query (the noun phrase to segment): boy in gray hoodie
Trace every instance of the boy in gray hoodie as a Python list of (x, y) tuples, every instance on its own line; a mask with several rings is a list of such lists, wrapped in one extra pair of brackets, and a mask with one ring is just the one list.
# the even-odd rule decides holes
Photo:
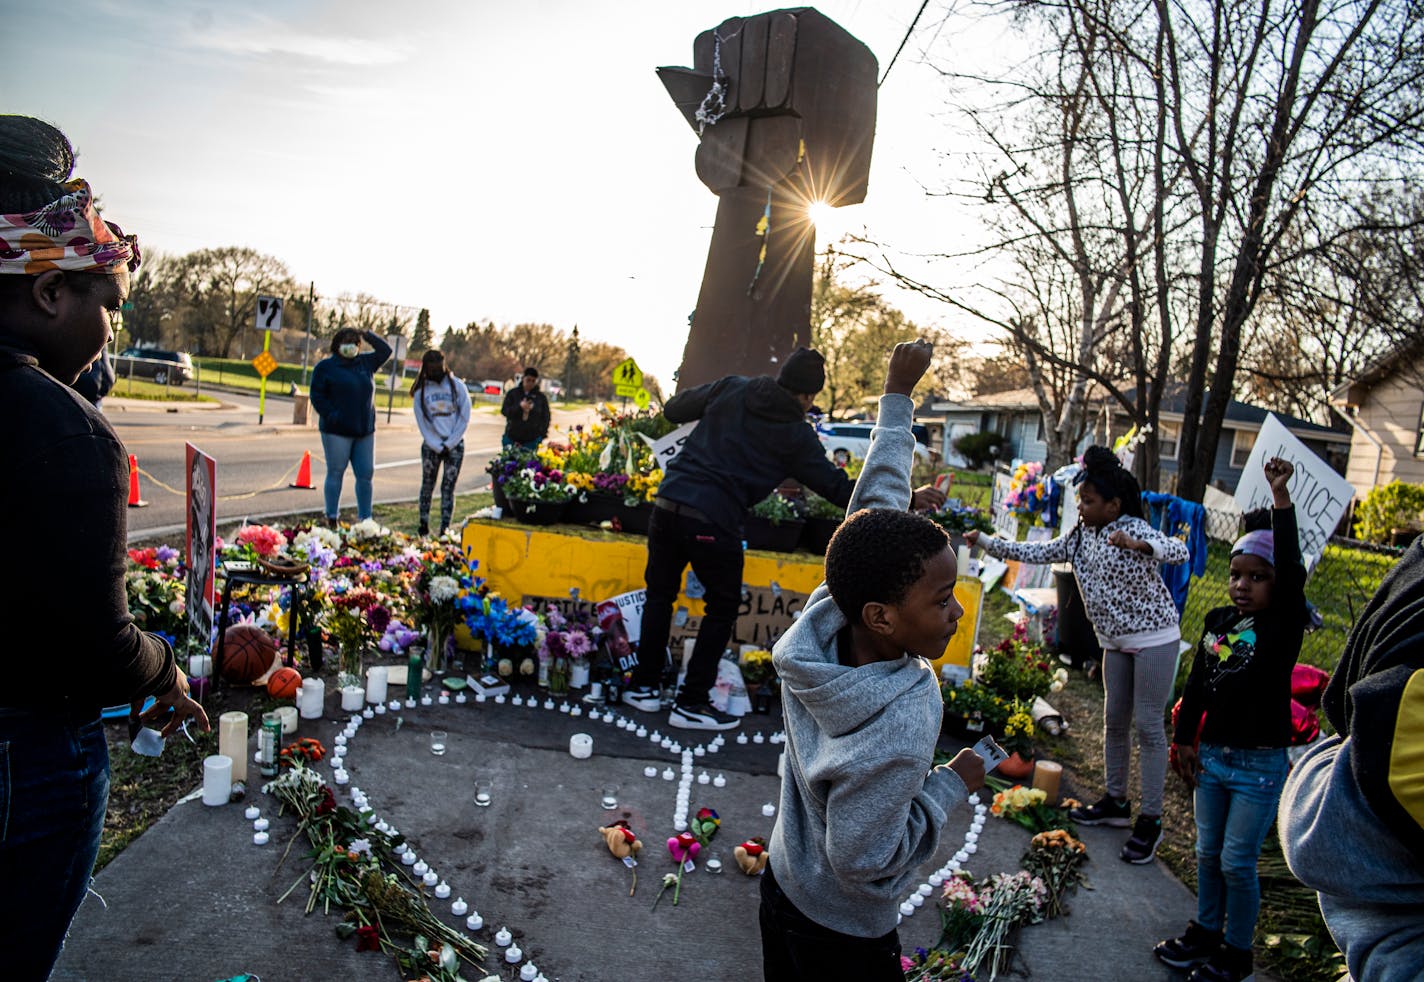
[(761, 886), (760, 919), (766, 980), (852, 978), (865, 981), (902, 979), (897, 922), (899, 898), (924, 864), (932, 862), (948, 812), (984, 783), (983, 761), (967, 748), (947, 766), (931, 767), (943, 709), (937, 678), (927, 662), (941, 655), (963, 612), (953, 595), (957, 574), (955, 557), (944, 531), (924, 517), (909, 513), (913, 451), (911, 392), (929, 365), (932, 346), (922, 341), (897, 345), (890, 361), (876, 429), (844, 523), (826, 551), (826, 582), (809, 597), (802, 615), (774, 647), (773, 662), (783, 682), (787, 753), (780, 812), (770, 843), (770, 861)]

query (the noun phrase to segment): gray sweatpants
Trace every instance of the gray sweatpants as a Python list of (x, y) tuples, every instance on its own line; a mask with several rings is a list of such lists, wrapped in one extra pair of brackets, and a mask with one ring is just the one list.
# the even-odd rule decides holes
[(1162, 814), (1165, 778), (1168, 762), (1168, 745), (1164, 722), (1164, 713), (1173, 685), (1179, 645), (1177, 640), (1133, 652), (1105, 649), (1103, 653), (1104, 708), (1104, 749), (1107, 793), (1118, 799), (1126, 799), (1131, 745), (1131, 723), (1135, 720), (1140, 756), (1140, 814), (1158, 816)]

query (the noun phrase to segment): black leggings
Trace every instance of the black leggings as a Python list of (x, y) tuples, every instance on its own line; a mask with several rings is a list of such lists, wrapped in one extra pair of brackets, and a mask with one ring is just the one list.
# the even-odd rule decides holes
[(857, 982), (903, 982), (900, 940), (896, 929), (880, 937), (866, 938), (844, 934), (818, 924), (800, 912), (780, 889), (769, 863), (762, 877), (759, 916), (762, 939), (764, 975), (766, 982), (853, 980)]
[(441, 484), (441, 517), (439, 531), (444, 532), (452, 520), (456, 485), (463, 461), (464, 445), (463, 441), (443, 453), (433, 450), (423, 442), (421, 447), (422, 481), (419, 496), (419, 521), (422, 526), (428, 526), (434, 485), (442, 462), (445, 466)]

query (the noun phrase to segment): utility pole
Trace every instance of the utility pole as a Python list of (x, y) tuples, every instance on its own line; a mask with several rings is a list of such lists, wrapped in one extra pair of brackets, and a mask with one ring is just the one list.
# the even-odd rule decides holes
[(308, 363), (312, 334), (312, 325), (314, 313), (314, 281), (311, 281), (309, 292), (309, 303), (306, 321), (306, 338), (303, 350), (302, 371), (303, 387), (308, 386)]

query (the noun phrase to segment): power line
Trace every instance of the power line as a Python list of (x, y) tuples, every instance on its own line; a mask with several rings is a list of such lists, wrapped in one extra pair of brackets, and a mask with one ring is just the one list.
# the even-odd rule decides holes
[(913, 32), (918, 22), (928, 5), (929, 0), (924, 0), (905, 34), (902, 40), (880, 80), (876, 87), (882, 86), (884, 82)]

